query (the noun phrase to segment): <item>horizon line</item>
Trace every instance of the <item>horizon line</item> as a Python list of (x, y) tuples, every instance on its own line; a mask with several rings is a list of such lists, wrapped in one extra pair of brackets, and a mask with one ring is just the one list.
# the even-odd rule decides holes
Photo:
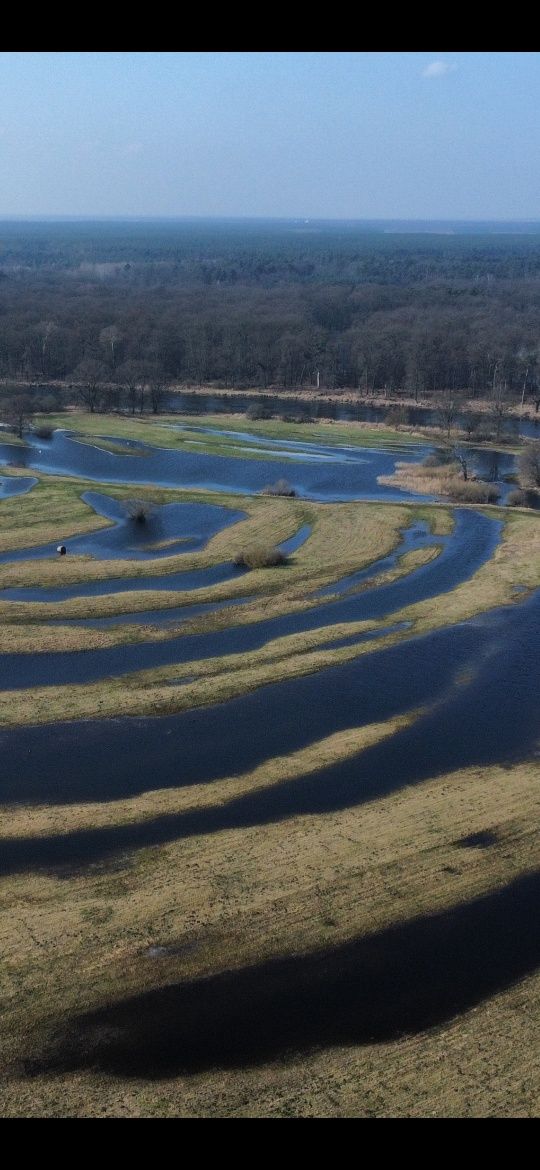
[(171, 222), (188, 221), (270, 222), (299, 223), (305, 224), (312, 223), (455, 223), (540, 224), (540, 217), (496, 217), (402, 216), (386, 216), (382, 217), (364, 216), (311, 216), (299, 214), (293, 215), (228, 215), (164, 214), (92, 213), (76, 214), (67, 212), (63, 213), (38, 213), (20, 214), (0, 212), (0, 222), (29, 222), (71, 221), (81, 222), (112, 221), (116, 222), (165, 221)]

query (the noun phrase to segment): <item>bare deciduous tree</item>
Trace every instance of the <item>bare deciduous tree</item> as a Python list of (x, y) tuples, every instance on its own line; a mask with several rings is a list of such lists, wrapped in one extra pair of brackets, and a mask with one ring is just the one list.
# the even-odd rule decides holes
[(41, 343), (41, 366), (42, 372), (45, 376), (47, 369), (47, 355), (50, 340), (52, 336), (58, 329), (58, 325), (53, 320), (48, 320), (38, 323), (37, 330)]
[(455, 396), (448, 396), (439, 406), (437, 412), (437, 416), (440, 422), (441, 427), (445, 430), (447, 439), (450, 441), (451, 431), (457, 419), (461, 409), (461, 403)]
[(104, 382), (106, 381), (107, 372), (97, 360), (90, 358), (80, 363), (75, 372), (75, 378), (80, 384), (78, 388), (78, 395), (80, 399), (90, 412), (94, 413), (98, 405)]
[(110, 348), (111, 358), (111, 362), (113, 369), (116, 367), (116, 348), (118, 344), (122, 339), (120, 331), (116, 325), (111, 325), (102, 329), (100, 333), (100, 342)]
[(19, 438), (22, 438), (25, 425), (31, 418), (34, 412), (34, 404), (30, 395), (26, 394), (21, 394), (2, 400), (0, 408), (0, 412), (5, 421), (14, 428)]

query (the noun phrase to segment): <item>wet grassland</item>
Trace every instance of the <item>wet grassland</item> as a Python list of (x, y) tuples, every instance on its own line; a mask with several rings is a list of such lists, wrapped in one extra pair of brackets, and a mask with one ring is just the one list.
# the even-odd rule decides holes
[[(0, 743), (2, 748), (0, 858), (2, 1109), (4, 1115), (326, 1116), (533, 1115), (537, 1106), (538, 902), (538, 587), (540, 583), (540, 521), (536, 515), (491, 506), (454, 508), (413, 497), (353, 499), (289, 498), (148, 483), (129, 484), (33, 469), (30, 488), (0, 500)], [(152, 446), (159, 425), (88, 418), (88, 431), (106, 436), (102, 455), (113, 463), (132, 437)], [(236, 552), (260, 544), (284, 548), (285, 564), (245, 571), (233, 564)], [(203, 436), (234, 477), (233, 435)], [(135, 494), (153, 508), (143, 535), (124, 510)], [(257, 431), (257, 438), (306, 444), (306, 427), (300, 437)], [(29, 477), (27, 468), (2, 467), (6, 480)], [(69, 549), (65, 558), (47, 550), (61, 539)], [(358, 432), (341, 426), (353, 446)]]

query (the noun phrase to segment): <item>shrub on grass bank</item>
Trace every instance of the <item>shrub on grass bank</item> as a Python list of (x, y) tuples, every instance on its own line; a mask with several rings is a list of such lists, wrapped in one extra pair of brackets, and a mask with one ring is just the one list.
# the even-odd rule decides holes
[(408, 408), (402, 405), (398, 405), (390, 408), (386, 413), (384, 419), (384, 423), (389, 426), (394, 427), (405, 426), (409, 424), (410, 420), (410, 413)]
[[(279, 420), (286, 423), (301, 424), (315, 423), (316, 419), (302, 414), (296, 414), (287, 412), (278, 414)], [(324, 420), (328, 422), (333, 420)]]
[(287, 562), (287, 556), (278, 547), (272, 546), (253, 546), (253, 547), (237, 552), (234, 557), (234, 564), (239, 567), (243, 567), (251, 569), (279, 566)]
[(54, 430), (54, 428), (50, 425), (46, 424), (42, 424), (36, 427), (35, 427), (33, 432), (37, 438), (47, 440), (51, 440)]
[(443, 489), (450, 499), (461, 502), (480, 503), (493, 503), (498, 500), (500, 492), (496, 484), (478, 481), (465, 480), (457, 478), (452, 478), (445, 483)]
[(248, 406), (245, 412), (245, 416), (250, 420), (256, 421), (261, 420), (267, 420), (272, 418), (272, 411), (266, 407), (256, 403)]
[(540, 441), (534, 441), (527, 444), (526, 448), (521, 452), (518, 458), (518, 473), (520, 485), (524, 490), (540, 488)]
[[(425, 479), (436, 482), (441, 482), (450, 476), (458, 472), (458, 464), (446, 465), (429, 465), (425, 462), (413, 466), (410, 474), (416, 479)], [(412, 466), (398, 462), (395, 467), (400, 470)]]
[(136, 499), (125, 500), (125, 506), (127, 517), (136, 523), (142, 524), (148, 521), (152, 513), (152, 504), (147, 501)]
[(509, 493), (506, 502), (509, 507), (524, 507), (538, 509), (540, 506), (540, 492), (532, 490), (520, 489), (515, 489)]
[(280, 479), (276, 483), (267, 485), (261, 490), (261, 494), (271, 496), (296, 497), (296, 491), (289, 482), (284, 479)]

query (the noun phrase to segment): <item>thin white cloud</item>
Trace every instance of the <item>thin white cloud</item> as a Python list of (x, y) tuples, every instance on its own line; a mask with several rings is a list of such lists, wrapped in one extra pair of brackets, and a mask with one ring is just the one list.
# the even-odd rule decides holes
[(436, 78), (444, 76), (456, 67), (450, 63), (440, 60), (435, 60), (425, 67), (422, 72), (422, 76), (428, 78)]

